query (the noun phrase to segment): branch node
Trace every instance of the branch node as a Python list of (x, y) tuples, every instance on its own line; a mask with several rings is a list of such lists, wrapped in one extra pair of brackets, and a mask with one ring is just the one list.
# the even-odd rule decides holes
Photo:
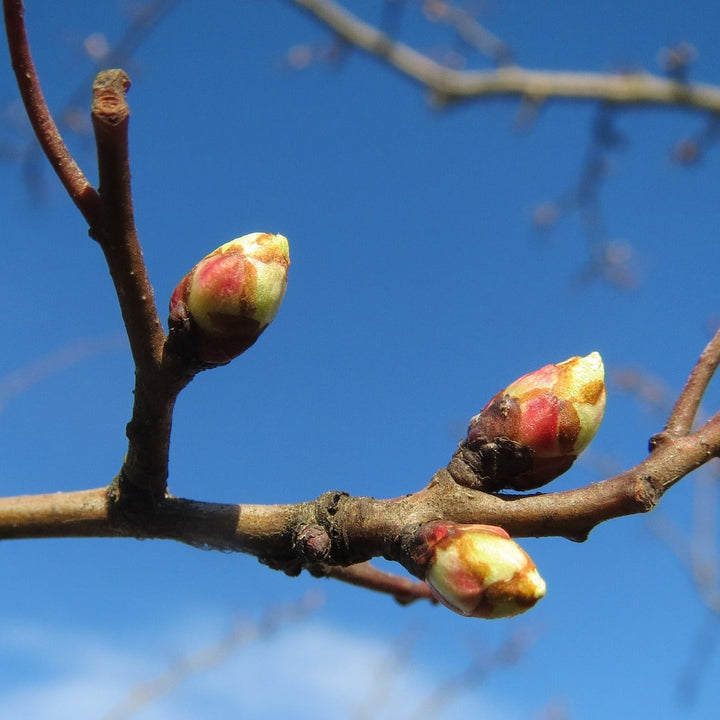
[(673, 440), (670, 433), (666, 430), (661, 432), (654, 435), (649, 439), (648, 444), (648, 449), (651, 454), (656, 450), (672, 442)]
[(163, 485), (163, 493), (159, 495), (155, 492), (156, 488), (151, 485), (144, 486), (130, 479), (125, 471), (124, 465), (112, 482), (108, 494), (108, 499), (113, 502), (113, 507), (128, 521), (139, 520), (157, 512), (159, 505), (166, 497)]
[(344, 502), (350, 498), (349, 493), (342, 491), (329, 491), (321, 495), (314, 504), (315, 522), (310, 527), (317, 527), (325, 533), (327, 540), (322, 540), (318, 534), (316, 541), (319, 550), (326, 542), (325, 557), (332, 560), (332, 564), (341, 565), (347, 565), (354, 562), (351, 555), (347, 536), (337, 518)]
[(663, 490), (653, 476), (649, 475), (645, 475), (635, 479), (635, 481), (630, 483), (628, 487), (628, 493), (636, 504), (638, 512), (646, 513), (654, 509), (663, 494)]
[(315, 524), (303, 526), (297, 534), (293, 544), (293, 548), (298, 554), (302, 558), (309, 563), (322, 563), (328, 560), (330, 556), (332, 544), (331, 538), (326, 529), (319, 525)]

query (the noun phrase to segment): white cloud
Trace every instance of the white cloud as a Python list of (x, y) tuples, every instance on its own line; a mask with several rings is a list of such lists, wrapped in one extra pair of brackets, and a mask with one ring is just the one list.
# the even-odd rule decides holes
[[(145, 648), (128, 641), (80, 632), (39, 627), (25, 623), (0, 626), (0, 665), (13, 668), (13, 658), (23, 666), (4, 681), (14, 686), (0, 690), (0, 718), (41, 718), (49, 720), (97, 720), (107, 717), (141, 720), (181, 720), (244, 717), (262, 720), (291, 717), (295, 720), (335, 720), (354, 717), (361, 708), (370, 712), (364, 717), (401, 719), (411, 717), (421, 701), (438, 683), (431, 670), (408, 662), (393, 668), (387, 664), (393, 653), (392, 640), (363, 636), (316, 621), (295, 622), (262, 639), (234, 649), (219, 664), (188, 672), (181, 682), (131, 714), (110, 714), (125, 705), (130, 691), (164, 676), (169, 666), (177, 667), (185, 652), (197, 659), (212, 642), (206, 619), (172, 628), (172, 634), (145, 638)], [(487, 702), (477, 691), (454, 702), (442, 718), (450, 718), (467, 713), (489, 720), (509, 720), (516, 716), (496, 703)]]

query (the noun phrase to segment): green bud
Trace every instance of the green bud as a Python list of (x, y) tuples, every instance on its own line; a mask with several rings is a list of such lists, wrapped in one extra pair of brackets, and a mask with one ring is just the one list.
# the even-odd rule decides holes
[(189, 338), (189, 343), (197, 359), (209, 365), (225, 364), (249, 348), (275, 317), (283, 300), (287, 284), (287, 273), (290, 262), (288, 241), (284, 236), (265, 233), (252, 233), (225, 243), (200, 261), (183, 279), (174, 290), (170, 302), (170, 324), (173, 328), (185, 323)]

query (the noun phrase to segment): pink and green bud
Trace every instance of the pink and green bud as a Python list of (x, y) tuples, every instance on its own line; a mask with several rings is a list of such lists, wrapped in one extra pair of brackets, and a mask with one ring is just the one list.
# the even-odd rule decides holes
[(200, 261), (183, 279), (174, 290), (170, 302), (170, 327), (189, 322), (188, 331), (192, 339), (192, 349), (198, 360), (211, 365), (225, 364), (251, 346), (276, 316), (284, 296), (287, 283), (287, 273), (290, 262), (288, 241), (284, 236), (265, 233), (252, 233), (225, 243)]
[(460, 525), (450, 522), (436, 521), (424, 525), (419, 532), (420, 549), (424, 554), (425, 581), (437, 599), (444, 605), (461, 615), (489, 619), (515, 616), (531, 608), (545, 595), (546, 585), (532, 560), (518, 544), (500, 527), (485, 525)]
[(588, 445), (598, 430), (604, 413), (606, 398), (603, 363), (599, 353), (594, 352), (584, 357), (573, 357), (561, 363), (546, 366), (517, 380), (495, 396), (485, 408), (470, 421), (467, 442), (470, 447), (505, 440), (513, 441), (522, 451), (529, 451), (530, 467), (514, 477), (504, 481), (504, 486), (520, 490), (534, 489), (551, 481), (570, 468), (577, 457)]

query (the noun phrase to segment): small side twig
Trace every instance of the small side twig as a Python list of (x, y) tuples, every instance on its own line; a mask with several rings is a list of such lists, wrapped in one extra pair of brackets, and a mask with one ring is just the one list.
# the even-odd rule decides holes
[(17, 369), (5, 375), (0, 377), (0, 412), (2, 412), (9, 401), (44, 380), (86, 359), (98, 354), (118, 350), (126, 347), (126, 341), (124, 335), (117, 334), (113, 335), (84, 338), (69, 342), (54, 350), (24, 364)]
[(390, 595), (399, 603), (405, 605), (421, 599), (437, 602), (426, 584), (409, 578), (382, 571), (367, 562), (345, 567), (330, 567), (324, 568), (324, 575), (350, 584)]
[(471, 48), (477, 51), (491, 60), (498, 66), (505, 66), (511, 64), (515, 58), (512, 50), (506, 43), (483, 26), (470, 11), (464, 8), (443, 0), (435, 0), (424, 4), (425, 13), (431, 20), (445, 23), (455, 30), (459, 38)]
[(664, 432), (654, 438), (655, 445), (673, 437), (687, 435), (691, 430), (703, 396), (711, 379), (720, 363), (720, 330), (718, 330), (701, 354), (682, 391), (676, 402), (666, 425)]
[(64, 142), (47, 106), (40, 85), (30, 50), (24, 19), (24, 8), (22, 0), (3, 0), (4, 16), (9, 49), (18, 86), (27, 114), (37, 138), (53, 168), (71, 198), (91, 227), (96, 223), (99, 212), (99, 196), (75, 161)]

